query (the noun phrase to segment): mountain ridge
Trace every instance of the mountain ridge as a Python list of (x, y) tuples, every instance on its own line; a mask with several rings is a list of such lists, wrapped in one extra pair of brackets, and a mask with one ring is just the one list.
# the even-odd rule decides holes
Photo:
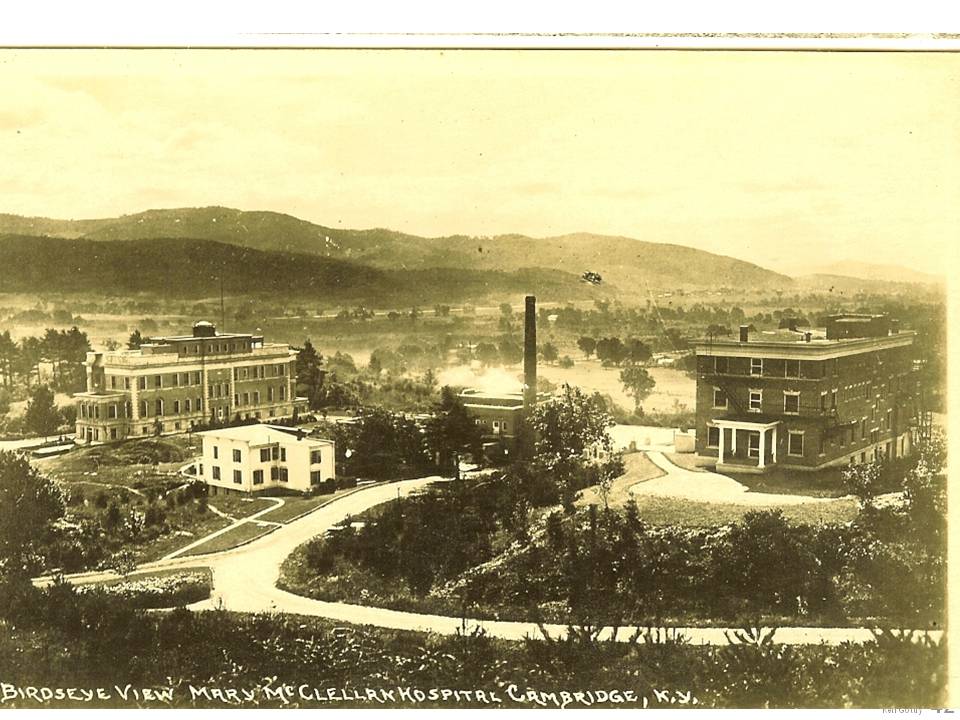
[(536, 239), (518, 234), (487, 236), (454, 235), (428, 238), (383, 228), (361, 230), (327, 227), (274, 211), (245, 211), (219, 206), (202, 208), (155, 209), (115, 218), (68, 220), (0, 215), (0, 233), (43, 235), (108, 242), (156, 238), (193, 238), (216, 241), (260, 250), (299, 253), (352, 261), (383, 269), (420, 269), (435, 268), (510, 271), (525, 267), (536, 267), (578, 274), (588, 271), (599, 273), (612, 284), (624, 289), (638, 286), (647, 290), (683, 287), (734, 287), (791, 288), (793, 279), (745, 261), (681, 245), (651, 242), (624, 236), (611, 236), (580, 232)]

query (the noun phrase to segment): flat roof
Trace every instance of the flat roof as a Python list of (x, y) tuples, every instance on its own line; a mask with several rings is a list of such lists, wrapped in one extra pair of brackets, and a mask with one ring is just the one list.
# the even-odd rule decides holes
[(695, 351), (697, 355), (721, 355), (733, 357), (757, 357), (760, 352), (765, 357), (777, 358), (782, 357), (787, 358), (816, 356), (822, 359), (865, 352), (875, 349), (912, 345), (915, 335), (914, 331), (903, 331), (880, 336), (828, 339), (818, 336), (812, 337), (810, 341), (805, 341), (802, 333), (789, 333), (789, 339), (779, 335), (782, 330), (772, 335), (766, 335), (760, 332), (751, 333), (746, 342), (740, 342), (737, 338), (709, 339), (701, 339), (695, 342)]
[(252, 445), (276, 443), (294, 444), (299, 442), (314, 445), (333, 445), (333, 440), (312, 437), (308, 436), (305, 431), (302, 439), (298, 441), (296, 433), (297, 429), (284, 426), (278, 426), (262, 424), (252, 424), (239, 426), (202, 431), (198, 435), (246, 442)]

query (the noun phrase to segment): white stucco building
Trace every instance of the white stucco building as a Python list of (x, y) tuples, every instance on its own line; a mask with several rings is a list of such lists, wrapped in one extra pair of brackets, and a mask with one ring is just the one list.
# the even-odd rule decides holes
[(307, 437), (302, 430), (280, 426), (257, 424), (206, 431), (198, 434), (202, 439), (202, 456), (198, 473), (215, 494), (225, 492), (255, 493), (280, 488), (298, 492), (307, 492), (325, 481), (335, 478), (334, 443), (330, 440)]

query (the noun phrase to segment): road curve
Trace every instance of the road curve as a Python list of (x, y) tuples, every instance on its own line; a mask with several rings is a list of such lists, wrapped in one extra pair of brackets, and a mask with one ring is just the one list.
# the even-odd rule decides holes
[[(177, 568), (209, 567), (213, 575), (213, 587), (210, 599), (190, 606), (194, 610), (221, 609), (249, 613), (273, 612), (322, 617), (347, 623), (449, 635), (465, 629), (482, 628), (488, 636), (509, 640), (521, 640), (527, 637), (542, 637), (541, 626), (528, 622), (478, 620), (409, 612), (337, 602), (319, 601), (290, 593), (276, 587), (282, 563), (297, 547), (331, 527), (374, 506), (408, 495), (442, 479), (438, 477), (427, 477), (365, 488), (337, 499), (263, 537), (240, 547), (214, 554), (166, 559), (144, 564), (138, 568), (139, 572)], [(873, 640), (870, 628), (806, 627), (782, 627), (775, 632), (774, 642), (790, 645), (819, 644), (836, 645), (846, 642), (861, 644)], [(728, 644), (732, 628), (692, 628), (675, 628), (692, 644)], [(67, 576), (68, 581), (84, 584), (117, 578), (117, 574), (99, 572)], [(626, 641), (632, 637), (634, 628), (625, 628), (614, 634), (612, 628), (606, 628), (600, 637)], [(566, 626), (550, 624), (543, 627), (551, 637), (560, 637), (566, 634)], [(940, 642), (942, 631), (931, 631), (929, 635), (935, 642)], [(36, 584), (48, 584), (45, 578)]]

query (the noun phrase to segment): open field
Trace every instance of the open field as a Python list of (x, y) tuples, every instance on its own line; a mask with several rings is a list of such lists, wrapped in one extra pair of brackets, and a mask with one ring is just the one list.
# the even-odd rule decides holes
[[(626, 393), (620, 380), (620, 368), (604, 367), (597, 360), (576, 360), (576, 365), (572, 368), (561, 368), (557, 366), (541, 364), (538, 370), (538, 374), (556, 384), (566, 383), (580, 387), (586, 391), (609, 395), (619, 405), (628, 410), (632, 410), (634, 406), (634, 399)], [(675, 404), (685, 405), (687, 410), (693, 410), (695, 406), (696, 381), (680, 370), (672, 368), (651, 367), (647, 370), (656, 383), (654, 390), (642, 403), (645, 412), (670, 412), (676, 409)]]

